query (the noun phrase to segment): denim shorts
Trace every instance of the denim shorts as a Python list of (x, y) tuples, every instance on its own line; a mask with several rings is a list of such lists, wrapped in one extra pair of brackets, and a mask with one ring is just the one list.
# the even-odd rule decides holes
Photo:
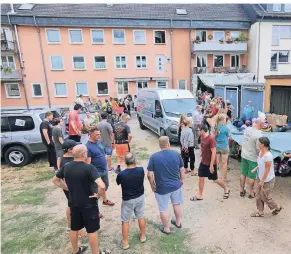
[(63, 150), (57, 150), (56, 152), (56, 156), (57, 158), (62, 157), (64, 153)]
[(103, 172), (99, 172), (101, 179), (104, 183), (105, 185), (105, 189), (107, 192), (109, 185), (108, 171), (107, 170)]
[(144, 217), (144, 195), (141, 196), (137, 198), (125, 201), (122, 201), (121, 210), (121, 221), (125, 222), (129, 222), (132, 215), (133, 214), (135, 215), (136, 219), (140, 219)]
[(160, 213), (161, 212), (166, 212), (168, 209), (168, 203), (170, 199), (173, 205), (178, 205), (183, 203), (183, 198), (182, 187), (177, 190), (163, 195), (161, 195), (157, 193), (155, 193), (155, 197), (157, 201)]
[(229, 147), (224, 147), (226, 148), (216, 148), (216, 153), (219, 154), (229, 154)]

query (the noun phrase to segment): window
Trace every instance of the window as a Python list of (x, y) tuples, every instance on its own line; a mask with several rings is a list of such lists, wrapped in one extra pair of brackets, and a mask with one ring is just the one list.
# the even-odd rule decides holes
[(214, 67), (223, 67), (224, 65), (224, 56), (222, 55), (214, 55)]
[(169, 86), (168, 85), (167, 81), (158, 81), (156, 82), (157, 88), (160, 88), (165, 89)]
[(147, 81), (138, 81), (137, 84), (137, 88), (140, 89), (147, 88), (148, 86), (148, 85)]
[(178, 80), (178, 89), (185, 90), (187, 89), (187, 81), (185, 80)]
[(1, 117), (1, 133), (4, 132), (8, 132), (10, 131), (10, 127), (8, 122), (8, 118), (6, 117)]
[(163, 55), (159, 55), (157, 56), (156, 57), (156, 71), (159, 72), (165, 72), (165, 56)]
[(8, 119), (11, 130), (11, 132), (22, 131), (29, 131), (34, 129), (35, 127), (34, 122), (32, 117), (28, 116), (9, 116)]
[(32, 97), (43, 97), (42, 93), (42, 89), (41, 84), (39, 84), (35, 83), (37, 84), (32, 84)]
[(289, 63), (289, 52), (291, 51), (271, 51), (271, 62), (270, 71), (277, 70), (278, 63), (279, 64)]
[(278, 54), (278, 63), (289, 63), (289, 51), (279, 51)]
[(281, 11), (281, 4), (273, 4), (273, 11)]
[(277, 70), (277, 58), (278, 56), (277, 51), (271, 51), (271, 59), (270, 70), (272, 71)]
[(106, 61), (105, 56), (94, 56), (94, 69), (106, 69)]
[(25, 4), (21, 4), (21, 6), (17, 9), (20, 10), (32, 10), (35, 5), (36, 4), (31, 4), (27, 3)]
[(232, 55), (231, 58), (231, 65), (229, 65), (233, 68), (239, 67), (240, 65), (240, 56), (238, 55)]
[(224, 41), (225, 39), (225, 32), (223, 31), (214, 31), (213, 34), (213, 41), (219, 42), (217, 41), (222, 40)]
[(273, 26), (272, 29), (272, 45), (274, 46), (278, 46), (280, 41), (280, 26)]
[(115, 68), (118, 69), (126, 69), (127, 67), (127, 61), (126, 56), (116, 56), (115, 59)]
[(133, 33), (134, 40), (134, 44), (146, 44), (146, 31), (142, 30), (134, 30)]
[(165, 44), (166, 42), (166, 32), (164, 31), (154, 31), (154, 43), (157, 44)]
[(287, 12), (291, 12), (291, 4), (285, 4), (284, 11)]
[(231, 39), (233, 40), (237, 38), (239, 38), (241, 33), (238, 31), (231, 31), (230, 35), (231, 33)]
[(82, 30), (80, 29), (69, 29), (69, 33), (70, 43), (73, 44), (81, 44), (83, 43)]
[(126, 43), (125, 36), (125, 30), (113, 30), (113, 44), (124, 44)]
[(104, 44), (104, 30), (91, 30), (91, 40), (92, 44)]
[(280, 26), (280, 39), (291, 39), (291, 25), (287, 26), (288, 25), (282, 25), (284, 26)]
[(6, 94), (6, 98), (21, 98), (19, 84), (17, 83), (6, 83), (5, 86)]
[(63, 61), (63, 57), (61, 56), (51, 56), (50, 58), (51, 62), (50, 60), (51, 64), (51, 70), (64, 70)]
[(98, 82), (97, 85), (97, 95), (108, 95), (109, 93), (108, 86), (107, 82)]
[(187, 15), (187, 10), (185, 9), (176, 9), (176, 14), (179, 15)]
[(118, 82), (118, 94), (121, 95), (125, 95), (129, 93), (128, 82), (124, 82), (125, 81), (121, 82)]
[(88, 84), (85, 82), (77, 82), (76, 85), (76, 90), (77, 96), (82, 95), (88, 96), (89, 95), (88, 88)]
[(76, 70), (85, 70), (86, 66), (85, 68), (85, 57), (83, 56), (73, 56), (73, 69)]
[(14, 69), (15, 69), (15, 65), (14, 58), (13, 56), (1, 56), (1, 66), (5, 69), (9, 68)]
[(47, 41), (50, 44), (60, 44), (60, 33), (59, 29), (46, 29)]
[(197, 55), (197, 67), (207, 67), (207, 59), (206, 55)]
[(54, 83), (55, 95), (57, 97), (66, 97), (68, 96), (67, 92), (67, 88), (66, 83)]
[(147, 63), (146, 56), (136, 56), (136, 68), (141, 69), (147, 68)]
[(206, 42), (207, 35), (206, 31), (198, 30), (197, 29), (196, 34), (195, 41), (198, 35), (201, 42)]

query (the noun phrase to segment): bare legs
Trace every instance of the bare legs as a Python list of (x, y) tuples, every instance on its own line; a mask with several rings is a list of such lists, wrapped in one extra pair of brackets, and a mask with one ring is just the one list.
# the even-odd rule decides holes
[(226, 184), (227, 178), (227, 166), (228, 158), (228, 154), (218, 154), (217, 157), (217, 163), (219, 167), (220, 165), (222, 166), (218, 168), (220, 168), (221, 172), (221, 177), (222, 181)]
[[(170, 231), (170, 216), (168, 211), (164, 212), (160, 212), (160, 216), (164, 229), (165, 232), (169, 233)], [(173, 204), (173, 208), (175, 216), (176, 223), (179, 227), (181, 225), (182, 211), (181, 206), (180, 204), (174, 205), (176, 204)]]
[[(240, 178), (240, 182), (241, 192), (244, 192), (245, 190), (245, 188), (246, 176), (241, 175)], [(250, 191), (250, 195), (253, 196), (254, 196), (254, 185), (255, 181), (252, 179), (248, 178), (249, 185)]]
[[(129, 222), (122, 222), (122, 238), (123, 236), (122, 244), (124, 247), (128, 246), (129, 242), (128, 243), (129, 227)], [(145, 239), (146, 222), (144, 218), (140, 218), (142, 219), (138, 219), (138, 221), (140, 232), (140, 239), (141, 241)]]
[[(203, 194), (205, 179), (204, 177), (199, 177), (198, 190), (197, 198), (199, 199), (203, 199)], [(220, 186), (220, 187), (224, 189), (224, 193), (227, 193), (228, 189), (223, 181), (219, 179), (213, 181)]]

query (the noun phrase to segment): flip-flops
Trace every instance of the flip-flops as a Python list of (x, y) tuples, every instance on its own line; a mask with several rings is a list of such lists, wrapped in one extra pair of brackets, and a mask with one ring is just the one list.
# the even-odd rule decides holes
[(254, 213), (253, 213), (249, 216), (253, 217), (257, 217), (255, 218), (260, 217), (264, 217), (264, 214), (261, 214), (258, 212)]
[(168, 235), (170, 234), (170, 232), (166, 232), (164, 231), (164, 227), (162, 224), (159, 228), (160, 231), (165, 234)]
[(190, 201), (202, 201), (203, 199), (204, 198), (201, 199), (196, 196), (193, 197), (192, 198), (191, 196)]
[(171, 225), (172, 223), (175, 227), (180, 229), (181, 227), (182, 229), (182, 225), (181, 222), (179, 227), (176, 223), (176, 221), (177, 220), (173, 219), (171, 221)]
[(229, 198), (230, 190), (227, 191), (229, 192), (225, 192), (223, 196), (223, 199), (228, 199)]
[(280, 211), (281, 211), (283, 207), (282, 206), (278, 209), (276, 209), (272, 211), (273, 216), (274, 215), (278, 215)]
[(80, 254), (84, 252), (88, 249), (88, 246), (81, 246), (80, 248), (79, 246), (78, 252), (75, 254)]
[(118, 242), (118, 247), (123, 250), (125, 250), (129, 249), (129, 245), (125, 246), (123, 246), (122, 239)]
[(146, 235), (144, 239), (141, 239), (140, 237), (140, 242), (143, 243), (145, 243), (147, 240), (147, 238)]

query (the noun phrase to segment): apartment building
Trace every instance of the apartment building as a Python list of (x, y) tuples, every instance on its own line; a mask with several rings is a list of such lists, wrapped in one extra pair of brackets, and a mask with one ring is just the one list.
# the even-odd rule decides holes
[(1, 106), (5, 108), (35, 107), (64, 107), (71, 106), (77, 95), (81, 94), (103, 100), (109, 97), (122, 97), (128, 94), (135, 94), (139, 88), (151, 87), (185, 89), (193, 90), (191, 82), (193, 73), (246, 72), (248, 63), (248, 51), (247, 42), (242, 40), (244, 34), (247, 38), (250, 25), (250, 19), (245, 10), (238, 4), (217, 5), (211, 4), (171, 4), (167, 5), (157, 4), (54, 4), (47, 5), (37, 4), (15, 4), (12, 11), (10, 5), (2, 4), (1, 21), (3, 30), (3, 41), (1, 35), (1, 42), (13, 45), (13, 49), (2, 51)]
[(249, 32), (249, 42), (248, 67), (252, 72), (256, 73), (256, 81), (265, 83), (264, 110), (267, 112), (274, 112), (280, 114), (285, 114), (291, 117), (291, 64), (290, 60), (291, 42), (291, 4), (255, 4), (251, 5), (244, 5), (243, 7), (251, 18), (252, 22)]

